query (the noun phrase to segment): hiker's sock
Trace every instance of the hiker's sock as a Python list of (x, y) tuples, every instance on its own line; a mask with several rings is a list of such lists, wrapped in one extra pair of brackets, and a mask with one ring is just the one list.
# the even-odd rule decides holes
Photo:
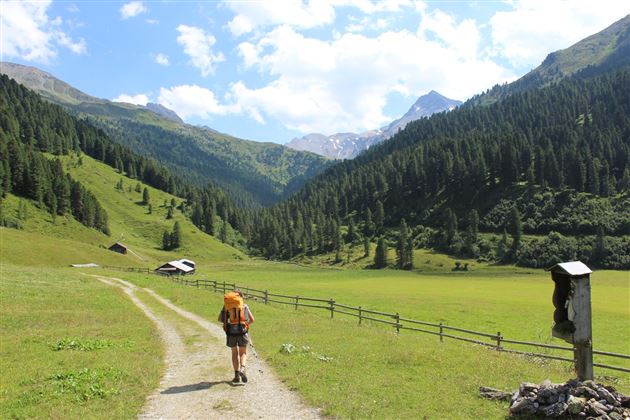
[(241, 376), (239, 372), (240, 371), (235, 371), (235, 375), (232, 381), (234, 383), (240, 383), (241, 381)]
[(241, 366), (240, 375), (241, 378), (244, 383), (247, 383), (248, 379), (245, 372), (245, 366)]

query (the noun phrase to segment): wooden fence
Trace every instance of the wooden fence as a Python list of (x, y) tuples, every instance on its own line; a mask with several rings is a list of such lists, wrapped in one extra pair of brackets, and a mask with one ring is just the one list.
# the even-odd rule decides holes
[[(296, 310), (300, 307), (314, 308), (324, 310), (330, 313), (331, 320), (337, 314), (357, 318), (360, 326), (365, 320), (383, 324), (395, 328), (397, 333), (404, 330), (429, 334), (438, 336), (441, 342), (446, 338), (472, 343), (492, 348), (498, 351), (569, 362), (574, 363), (573, 358), (535, 352), (524, 351), (505, 347), (509, 345), (573, 352), (573, 347), (507, 339), (499, 332), (492, 334), (446, 325), (442, 323), (434, 323), (416, 320), (403, 317), (398, 313), (390, 313), (363, 308), (362, 306), (353, 306), (339, 303), (332, 298), (327, 299), (279, 294), (232, 283), (201, 279), (191, 279), (173, 275), (170, 279), (178, 284), (211, 290), (215, 292), (223, 293), (227, 291), (239, 289), (245, 297), (268, 304), (272, 303), (293, 306)], [(630, 355), (594, 350), (592, 354), (622, 359), (630, 359)], [(623, 372), (630, 373), (628, 368), (594, 362), (593, 366)]]
[(150, 274), (154, 271), (149, 268), (137, 267), (128, 267), (106, 266), (101, 266), (101, 268), (105, 269), (121, 271), (130, 272), (134, 272)]

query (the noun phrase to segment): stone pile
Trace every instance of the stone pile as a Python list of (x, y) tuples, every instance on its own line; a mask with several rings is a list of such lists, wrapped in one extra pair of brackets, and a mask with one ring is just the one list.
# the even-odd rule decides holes
[[(630, 398), (618, 392), (612, 387), (598, 384), (593, 381), (585, 381), (571, 380), (562, 384), (556, 384), (546, 381), (539, 385), (532, 383), (524, 383), (520, 385), (519, 390), (514, 392), (509, 399), (511, 403), (510, 408), (510, 415), (520, 415), (537, 416), (549, 418), (555, 418), (559, 417), (609, 420), (621, 420), (630, 419)], [(483, 387), (479, 389), (482, 396), (492, 399), (508, 399), (506, 393), (488, 388)]]

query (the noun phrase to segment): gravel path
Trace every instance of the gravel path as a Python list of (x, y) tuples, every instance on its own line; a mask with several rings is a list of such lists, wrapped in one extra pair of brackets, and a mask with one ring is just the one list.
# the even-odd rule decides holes
[[(290, 391), (278, 380), (265, 363), (256, 356), (253, 347), (248, 350), (248, 383), (243, 386), (235, 386), (230, 383), (233, 374), (229, 350), (225, 345), (225, 334), (220, 327), (175, 305), (149, 289), (141, 289), (132, 284), (117, 278), (93, 276), (108, 285), (122, 289), (139, 308), (155, 323), (164, 344), (166, 369), (158, 389), (149, 396), (139, 419), (204, 419), (222, 416), (251, 419), (314, 419), (322, 417), (318, 409), (306, 406), (295, 393)], [(160, 316), (141, 301), (135, 293), (139, 290), (143, 290), (158, 302), (203, 332), (200, 342), (192, 346), (183, 345), (185, 338), (170, 317)]]

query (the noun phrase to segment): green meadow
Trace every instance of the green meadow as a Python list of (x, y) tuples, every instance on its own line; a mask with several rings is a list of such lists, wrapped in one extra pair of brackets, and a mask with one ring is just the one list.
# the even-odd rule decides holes
[[(301, 308), (251, 301), (250, 305), (257, 321), (252, 328), (252, 337), (257, 350), (289, 386), (299, 391), (309, 402), (324, 409), (327, 414), (343, 418), (439, 417), (444, 418), (503, 418), (507, 412), (507, 403), (488, 402), (477, 397), (478, 386), (490, 386), (508, 390), (516, 389), (522, 381), (541, 382), (546, 379), (559, 382), (575, 377), (570, 363), (499, 353), (481, 346), (446, 339), (442, 343), (436, 336), (404, 331), (398, 336), (393, 328), (367, 322), (358, 327), (356, 319), (337, 314), (331, 321), (328, 311)], [(550, 312), (549, 287), (542, 274), (520, 277), (499, 276), (488, 279), (447, 275), (405, 275), (391, 270), (379, 273), (297, 268), (283, 265), (249, 271), (239, 269), (215, 274), (230, 280), (305, 295), (334, 296), (337, 300), (385, 310), (400, 308), (401, 313), (424, 319), (491, 332), (498, 330), (511, 338), (564, 344), (550, 337), (551, 322), (544, 316), (532, 316), (538, 311)], [(175, 284), (163, 277), (135, 275), (124, 276), (142, 286), (151, 288), (175, 303), (213, 320), (222, 304), (222, 295), (211, 291)], [(602, 312), (600, 318), (605, 329), (596, 327), (595, 343), (606, 342), (608, 350), (628, 353), (628, 308), (624, 307), (619, 311)], [(618, 273), (605, 273), (617, 278), (600, 288), (600, 294), (623, 303), (624, 293), (627, 298), (628, 285)], [(626, 391), (630, 390), (630, 377), (596, 368), (597, 379)], [(630, 367), (626, 362), (601, 358), (600, 361)], [(503, 293), (512, 289), (506, 300)], [(536, 305), (539, 296), (546, 300)]]
[[(49, 417), (86, 418), (102, 417), (103, 411), (113, 418), (136, 417), (147, 395), (157, 386), (163, 367), (161, 346), (155, 328), (124, 294), (80, 273), (116, 276), (153, 290), (181, 306), (214, 321), (223, 301), (220, 294), (179, 285), (163, 277), (102, 269), (70, 269), (68, 264), (93, 262), (105, 266), (153, 268), (174, 258), (191, 258), (198, 263), (196, 278), (224, 281), (284, 294), (325, 298), (370, 309), (399, 313), (404, 317), (502, 335), (506, 338), (564, 345), (562, 341), (551, 339), (553, 282), (545, 271), (503, 266), (491, 266), (470, 261), (470, 272), (453, 272), (454, 259), (419, 249), (415, 254), (416, 269), (412, 272), (362, 269), (368, 264), (358, 247), (351, 256), (352, 263), (332, 265), (324, 258), (283, 263), (258, 260), (197, 230), (177, 209), (173, 220), (166, 219), (167, 206), (174, 197), (149, 187), (152, 211), (140, 204), (142, 194), (135, 191), (136, 182), (84, 156), (81, 166), (76, 158), (65, 159), (64, 166), (97, 196), (109, 215), (111, 236), (88, 229), (67, 217), (53, 218), (28, 201), (9, 195), (3, 202), (4, 215), (19, 221), (21, 229), (0, 228), (0, 371), (0, 416), (11, 418)], [(333, 417), (346, 418), (505, 418), (508, 404), (485, 401), (477, 396), (479, 385), (512, 390), (522, 381), (564, 381), (575, 376), (569, 363), (506, 354), (475, 345), (404, 330), (398, 336), (393, 328), (367, 322), (358, 327), (356, 319), (338, 315), (331, 320), (328, 311), (249, 302), (257, 319), (251, 332), (257, 351), (288, 386)], [(592, 275), (593, 339), (595, 349), (630, 354), (630, 272), (597, 271)], [(175, 220), (183, 227), (183, 248), (169, 252), (160, 249), (162, 231), (171, 229)], [(630, 393), (630, 375), (596, 368), (596, 379)], [(186, 345), (195, 345), (200, 332), (180, 318), (177, 325), (189, 337)], [(121, 241), (135, 251), (125, 256), (106, 250), (114, 241)], [(596, 356), (597, 362), (630, 367), (629, 361)], [(137, 295), (155, 311), (164, 310), (142, 291)], [(114, 187), (122, 177), (123, 191)]]
[(159, 383), (163, 367), (163, 356), (158, 336), (152, 323), (120, 292), (89, 277), (66, 269), (34, 268), (3, 263), (0, 282), (0, 363), (2, 374), (0, 385), (0, 417), (5, 418), (102, 418), (105, 412), (111, 418), (131, 418), (137, 415), (147, 396)]

